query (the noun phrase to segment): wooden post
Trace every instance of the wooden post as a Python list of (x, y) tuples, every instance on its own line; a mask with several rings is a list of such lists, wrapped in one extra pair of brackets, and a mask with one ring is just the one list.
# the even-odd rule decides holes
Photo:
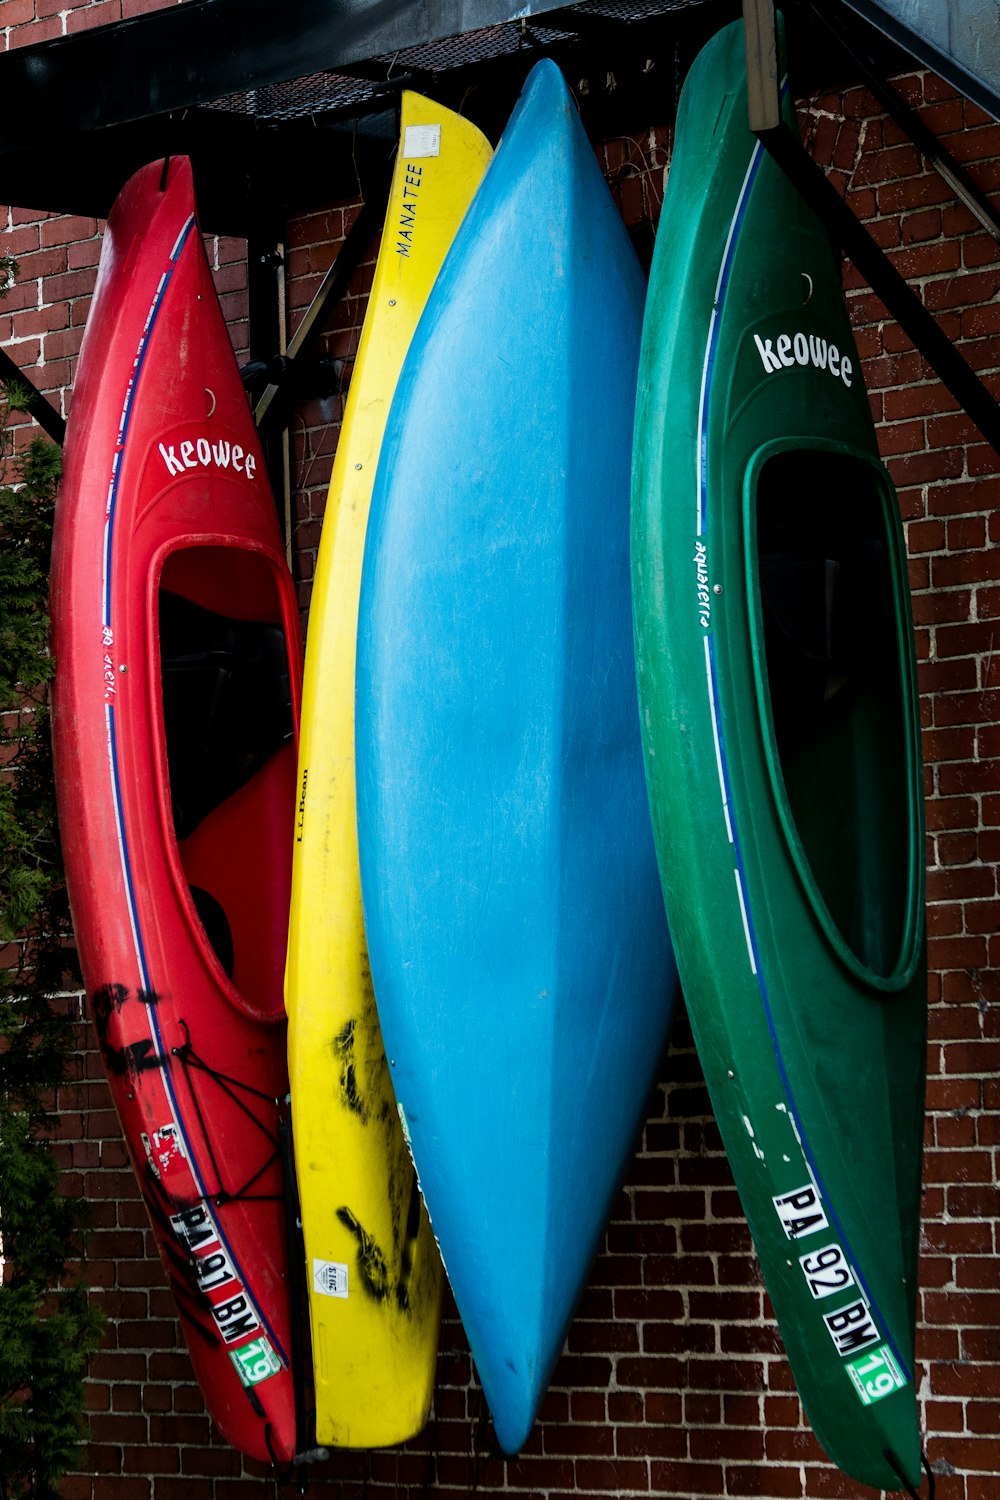
[(743, 0), (748, 91), (749, 128), (754, 134), (776, 128), (781, 120), (779, 90), (776, 29), (774, 5), (773, 0)]

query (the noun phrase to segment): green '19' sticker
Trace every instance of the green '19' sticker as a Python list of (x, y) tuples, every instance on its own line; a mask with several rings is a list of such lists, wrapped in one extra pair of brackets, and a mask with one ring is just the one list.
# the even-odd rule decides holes
[(886, 1397), (906, 1385), (907, 1381), (888, 1347), (884, 1345), (848, 1363), (846, 1367), (864, 1404), (869, 1405)]
[(255, 1386), (281, 1370), (281, 1363), (266, 1337), (261, 1337), (230, 1352), (230, 1356), (245, 1387)]

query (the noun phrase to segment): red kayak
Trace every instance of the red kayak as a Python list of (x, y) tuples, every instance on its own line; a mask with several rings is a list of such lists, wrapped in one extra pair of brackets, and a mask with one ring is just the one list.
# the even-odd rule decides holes
[(197, 226), (189, 161), (173, 158), (144, 167), (123, 188), (109, 219), (73, 397), (53, 547), (51, 614), (56, 673), (52, 709), (60, 824), (74, 924), (92, 1013), (116, 1105), (208, 1408), (226, 1440), (253, 1458), (285, 1463), (296, 1451), (291, 1325), (279, 1128), (287, 1084), (282, 986), (289, 899), (300, 663), (297, 605), (262, 456)]

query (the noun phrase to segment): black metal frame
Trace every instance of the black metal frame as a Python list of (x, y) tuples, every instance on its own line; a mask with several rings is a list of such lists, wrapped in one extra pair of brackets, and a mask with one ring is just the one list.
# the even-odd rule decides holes
[(219, 0), (190, 0), (182, 7), (172, 6), (0, 55), (0, 95), (6, 103), (0, 125), (0, 158), (23, 140), (23, 120), (31, 119), (36, 141), (57, 145), (89, 131), (209, 104), (228, 94), (251, 90), (484, 27), (561, 8), (564, 0), (524, 0), (514, 7), (509, 0), (378, 0), (360, 6), (353, 0)]
[[(991, 443), (1000, 445), (997, 404), (795, 138), (777, 124), (773, 46), (774, 0), (633, 0), (627, 20), (601, 11), (601, 0), (526, 0), (376, 0), (363, 6), (347, 0), (190, 0), (185, 4), (0, 54), (0, 199), (103, 218), (124, 179), (146, 161), (171, 152), (191, 155), (203, 227), (247, 238), (251, 360), (289, 393), (299, 351), (282, 360), (278, 294), (283, 226), (290, 214), (326, 202), (368, 196), (396, 134), (398, 95), (405, 85), (431, 88), (444, 104), (460, 105), (495, 139), (536, 50), (535, 24), (566, 31), (567, 41), (551, 46), (573, 82), (589, 77), (595, 84), (580, 99), (585, 122), (596, 138), (668, 117), (676, 101), (665, 76), (675, 80), (710, 32), (742, 9), (747, 28), (750, 93), (760, 138)], [(818, 86), (817, 67), (868, 82), (904, 129), (994, 235), (1000, 224), (990, 204), (882, 79), (878, 38), (858, 16), (859, 0), (787, 0), (802, 88)], [(213, 107), (224, 96), (335, 69), (377, 81), (362, 104), (278, 123)], [(515, 10), (523, 32), (524, 51), (465, 68), (435, 71), (429, 84), (410, 51), (407, 70), (395, 72), (394, 54), (477, 28), (512, 23)], [(63, 419), (37, 392), (32, 414), (59, 441)], [(315, 312), (323, 314), (342, 286), (350, 255), (343, 257)], [(376, 229), (374, 201), (353, 240)], [(0, 368), (26, 381), (7, 355)], [(269, 426), (287, 401), (272, 405)]]
[(850, 34), (844, 24), (843, 13), (834, 6), (814, 0), (799, 0), (811, 15), (851, 58), (864, 84), (881, 103), (907, 136), (936, 168), (955, 194), (993, 237), (1000, 242), (1000, 218), (987, 197), (978, 187), (963, 167), (933, 134), (882, 74), (863, 36)]
[(65, 420), (43, 394), (38, 390), (4, 349), (0, 347), (0, 382), (26, 388), (30, 393), (30, 397), (23, 409), (37, 421), (47, 435), (60, 445), (63, 441), (65, 433)]
[[(918, 31), (889, 14), (877, 0), (840, 0), (855, 16), (867, 22), (904, 51), (940, 75), (958, 91), (974, 101), (989, 114), (1000, 119), (1000, 100), (990, 89), (985, 78), (962, 66), (958, 60), (944, 53)], [(946, 0), (938, 0), (938, 4), (944, 4)]]
[[(742, 0), (748, 37), (754, 40), (748, 47), (748, 96), (751, 106), (750, 127), (827, 229), (834, 242), (842, 248), (987, 441), (1000, 453), (1000, 407), (921, 301), (792, 132), (780, 120), (777, 69), (769, 66), (769, 59), (777, 56), (774, 0)], [(938, 163), (944, 154), (939, 146), (931, 158)], [(948, 158), (948, 165), (960, 174), (962, 170)], [(838, 0), (827, 0), (828, 5), (838, 5)], [(803, 0), (811, 12), (811, 0)]]
[[(429, 88), (446, 104), (459, 104), (495, 139), (537, 50), (536, 33), (565, 29), (568, 40), (551, 48), (577, 77), (617, 71), (617, 91), (596, 86), (580, 103), (595, 135), (631, 119), (641, 129), (665, 95), (662, 73), (643, 69), (648, 58), (670, 59), (679, 34), (691, 36), (690, 56), (722, 20), (739, 15), (739, 0), (629, 0), (629, 19), (614, 19), (587, 8), (603, 0), (524, 0), (367, 0), (191, 0), (155, 12), (0, 53), (0, 201), (58, 212), (104, 217), (124, 180), (143, 163), (166, 154), (191, 155), (202, 223), (208, 230), (247, 236), (253, 233), (258, 188), (265, 187), (278, 213), (348, 197), (367, 152), (391, 137), (398, 95), (405, 86)], [(352, 75), (380, 86), (362, 103), (292, 120), (218, 106), (238, 96), (273, 94), (276, 86), (325, 72)], [(520, 29), (524, 51), (465, 66), (423, 70), (412, 49), (492, 26)]]
[[(739, 0), (631, 0), (627, 22), (557, 0), (377, 0), (361, 7), (348, 0), (191, 0), (187, 3), (0, 54), (0, 90), (6, 105), (0, 125), (0, 200), (103, 219), (127, 176), (147, 162), (171, 153), (191, 156), (202, 228), (248, 239), (250, 361), (276, 374), (283, 398), (275, 403), (264, 435), (269, 467), (279, 494), (283, 456), (274, 418), (302, 388), (303, 358), (283, 359), (278, 316), (282, 228), (292, 214), (337, 201), (368, 198), (397, 135), (399, 96), (405, 87), (422, 87), (467, 114), (496, 140), (539, 47), (536, 34), (569, 33), (557, 54), (572, 81), (595, 80), (580, 102), (594, 138), (639, 127), (671, 104), (681, 28), (690, 57), (722, 21), (739, 14)], [(226, 95), (270, 87), (325, 70), (340, 70), (370, 82), (364, 102), (302, 118), (276, 119), (215, 107)], [(467, 66), (422, 73), (411, 51), (406, 66), (396, 66), (395, 52), (493, 24), (518, 28), (519, 50)], [(58, 441), (63, 419), (37, 391), (32, 412)], [(348, 253), (321, 302), (324, 313), (343, 284)], [(377, 231), (373, 200), (352, 240)], [(0, 369), (30, 384), (9, 358)], [(650, 68), (650, 57), (670, 65)]]

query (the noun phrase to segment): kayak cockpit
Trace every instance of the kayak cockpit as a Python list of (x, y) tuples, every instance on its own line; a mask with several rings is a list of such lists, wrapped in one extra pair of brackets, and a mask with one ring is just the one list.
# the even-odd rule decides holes
[(294, 712), (287, 642), (276, 573), (266, 555), (233, 546), (198, 546), (171, 552), (159, 578), (158, 609), (163, 746), (169, 783), (172, 826), (183, 879), (195, 908), (199, 941), (210, 948), (244, 1008), (256, 1015), (280, 1013), (287, 904), (275, 899), (290, 879), (290, 815), (294, 800)]
[(878, 465), (847, 451), (786, 448), (766, 454), (752, 465), (748, 554), (758, 696), (773, 784), (786, 835), (820, 921), (839, 952), (873, 984), (897, 988), (913, 965), (918, 921), (919, 818), (915, 815), (917, 748), (906, 705), (911, 699), (905, 617), (906, 581), (890, 508), (890, 492)]

